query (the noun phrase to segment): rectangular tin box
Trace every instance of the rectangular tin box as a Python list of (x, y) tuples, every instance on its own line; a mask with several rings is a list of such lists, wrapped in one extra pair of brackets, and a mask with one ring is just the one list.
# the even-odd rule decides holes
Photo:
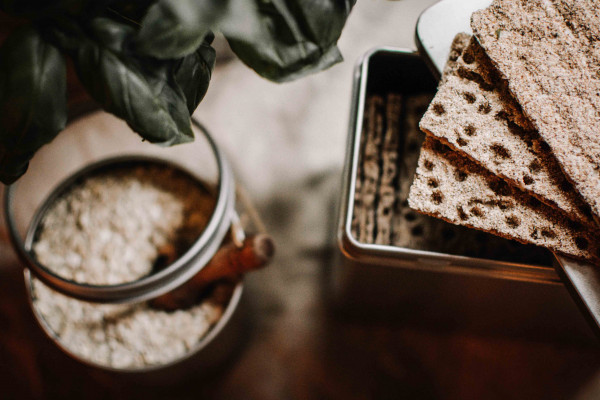
[(405, 95), (435, 92), (437, 83), (421, 57), (410, 50), (390, 48), (378, 48), (367, 53), (355, 68), (353, 93), (342, 191), (336, 230), (337, 240), (334, 262), (329, 271), (330, 293), (334, 309), (338, 314), (365, 319), (380, 319), (389, 323), (412, 324), (447, 330), (457, 329), (483, 333), (523, 336), (538, 340), (573, 340), (587, 342), (594, 340), (591, 330), (560, 280), (552, 265), (533, 265), (516, 262), (506, 262), (391, 246), (360, 243), (352, 235), (351, 226), (361, 130), (366, 96), (373, 93), (385, 94), (391, 90)]

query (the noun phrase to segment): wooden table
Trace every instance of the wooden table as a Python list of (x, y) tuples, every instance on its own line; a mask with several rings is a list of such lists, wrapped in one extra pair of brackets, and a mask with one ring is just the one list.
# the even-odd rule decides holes
[[(331, 230), (323, 221), (332, 213), (331, 202), (337, 194), (345, 137), (352, 64), (367, 49), (375, 45), (411, 46), (416, 15), (432, 1), (407, 0), (392, 2), (362, 0), (357, 4), (341, 46), (348, 63), (328, 73), (281, 89), (269, 86), (241, 69), (225, 65), (217, 71), (199, 115), (212, 131), (221, 132), (221, 142), (231, 154), (238, 154), (244, 169), (241, 174), (247, 182), (270, 232), (276, 239), (278, 251), (272, 266), (247, 278), (247, 290), (250, 307), (247, 314), (250, 323), (234, 359), (208, 376), (175, 385), (155, 386), (106, 380), (60, 353), (45, 337), (33, 319), (24, 291), (22, 266), (8, 246), (0, 241), (0, 398), (5, 399), (119, 399), (259, 399), (263, 400), (300, 399), (565, 399), (600, 399), (600, 350), (588, 344), (535, 341), (439, 328), (431, 329), (400, 322), (342, 318), (331, 312), (325, 299), (328, 291), (322, 272), (327, 265)], [(268, 115), (269, 121), (285, 121), (286, 128), (276, 136), (259, 136), (270, 126), (252, 117), (263, 102), (270, 108), (275, 102), (260, 101), (250, 92), (245, 100), (239, 89), (257, 90), (265, 96), (289, 97), (292, 90), (303, 91), (311, 100), (293, 100), (306, 106), (293, 113), (284, 108)], [(270, 159), (256, 161), (257, 156), (239, 149), (256, 148), (241, 142), (251, 131), (253, 140), (285, 145), (282, 138), (289, 139), (295, 152), (286, 161), (276, 149), (268, 153)], [(244, 100), (253, 106), (247, 117), (236, 115), (237, 121), (220, 112), (225, 104), (233, 104), (240, 113)], [(308, 158), (321, 148), (329, 149), (319, 154), (334, 160), (330, 162)], [(11, 28), (0, 13), (0, 30)], [(327, 136), (318, 132), (311, 136), (315, 126), (326, 128)], [(312, 104), (336, 108), (314, 110), (307, 108)], [(300, 142), (306, 136), (312, 143)]]

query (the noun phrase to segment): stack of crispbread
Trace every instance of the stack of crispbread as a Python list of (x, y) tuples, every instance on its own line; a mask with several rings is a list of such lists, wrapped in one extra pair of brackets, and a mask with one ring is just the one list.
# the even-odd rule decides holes
[(416, 210), (457, 224), (479, 229), (509, 238), (546, 247), (556, 252), (600, 264), (599, 228), (600, 212), (600, 2), (556, 0), (495, 0), (491, 6), (473, 14), (471, 23), (475, 36), (471, 38), (462, 33), (456, 37), (437, 92), (419, 126), (427, 135), (419, 160), (415, 178), (409, 194), (409, 205)]

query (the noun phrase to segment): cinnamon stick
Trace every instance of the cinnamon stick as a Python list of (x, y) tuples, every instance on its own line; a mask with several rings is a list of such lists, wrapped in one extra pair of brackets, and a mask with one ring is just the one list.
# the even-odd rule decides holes
[(242, 246), (238, 247), (233, 243), (229, 243), (222, 246), (204, 268), (184, 284), (168, 293), (157, 297), (149, 301), (151, 307), (170, 311), (192, 306), (196, 301), (200, 293), (211, 284), (219, 280), (232, 280), (239, 279), (243, 274), (264, 267), (270, 260), (274, 253), (274, 243), (270, 236), (264, 234), (250, 235), (245, 239)]

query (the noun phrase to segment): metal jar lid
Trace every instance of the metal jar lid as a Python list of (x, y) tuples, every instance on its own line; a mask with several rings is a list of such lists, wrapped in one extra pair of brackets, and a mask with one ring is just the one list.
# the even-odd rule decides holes
[(193, 119), (193, 124), (205, 136), (217, 163), (218, 177), (218, 192), (213, 212), (203, 232), (186, 252), (173, 263), (160, 271), (141, 278), (135, 281), (116, 285), (95, 285), (79, 283), (59, 276), (37, 261), (32, 251), (35, 231), (52, 196), (83, 176), (94, 170), (116, 163), (130, 161), (153, 161), (169, 165), (184, 172), (188, 175), (195, 176), (184, 168), (169, 161), (147, 156), (119, 156), (97, 162), (83, 168), (57, 186), (36, 213), (31, 222), (24, 241), (19, 233), (15, 219), (14, 210), (15, 193), (18, 182), (6, 188), (4, 198), (4, 210), (11, 241), (19, 256), (35, 277), (51, 288), (68, 296), (82, 300), (103, 303), (127, 303), (147, 300), (168, 292), (188, 280), (203, 268), (219, 248), (233, 221), (236, 216), (234, 208), (235, 202), (235, 180), (229, 163), (208, 132), (201, 124)]

